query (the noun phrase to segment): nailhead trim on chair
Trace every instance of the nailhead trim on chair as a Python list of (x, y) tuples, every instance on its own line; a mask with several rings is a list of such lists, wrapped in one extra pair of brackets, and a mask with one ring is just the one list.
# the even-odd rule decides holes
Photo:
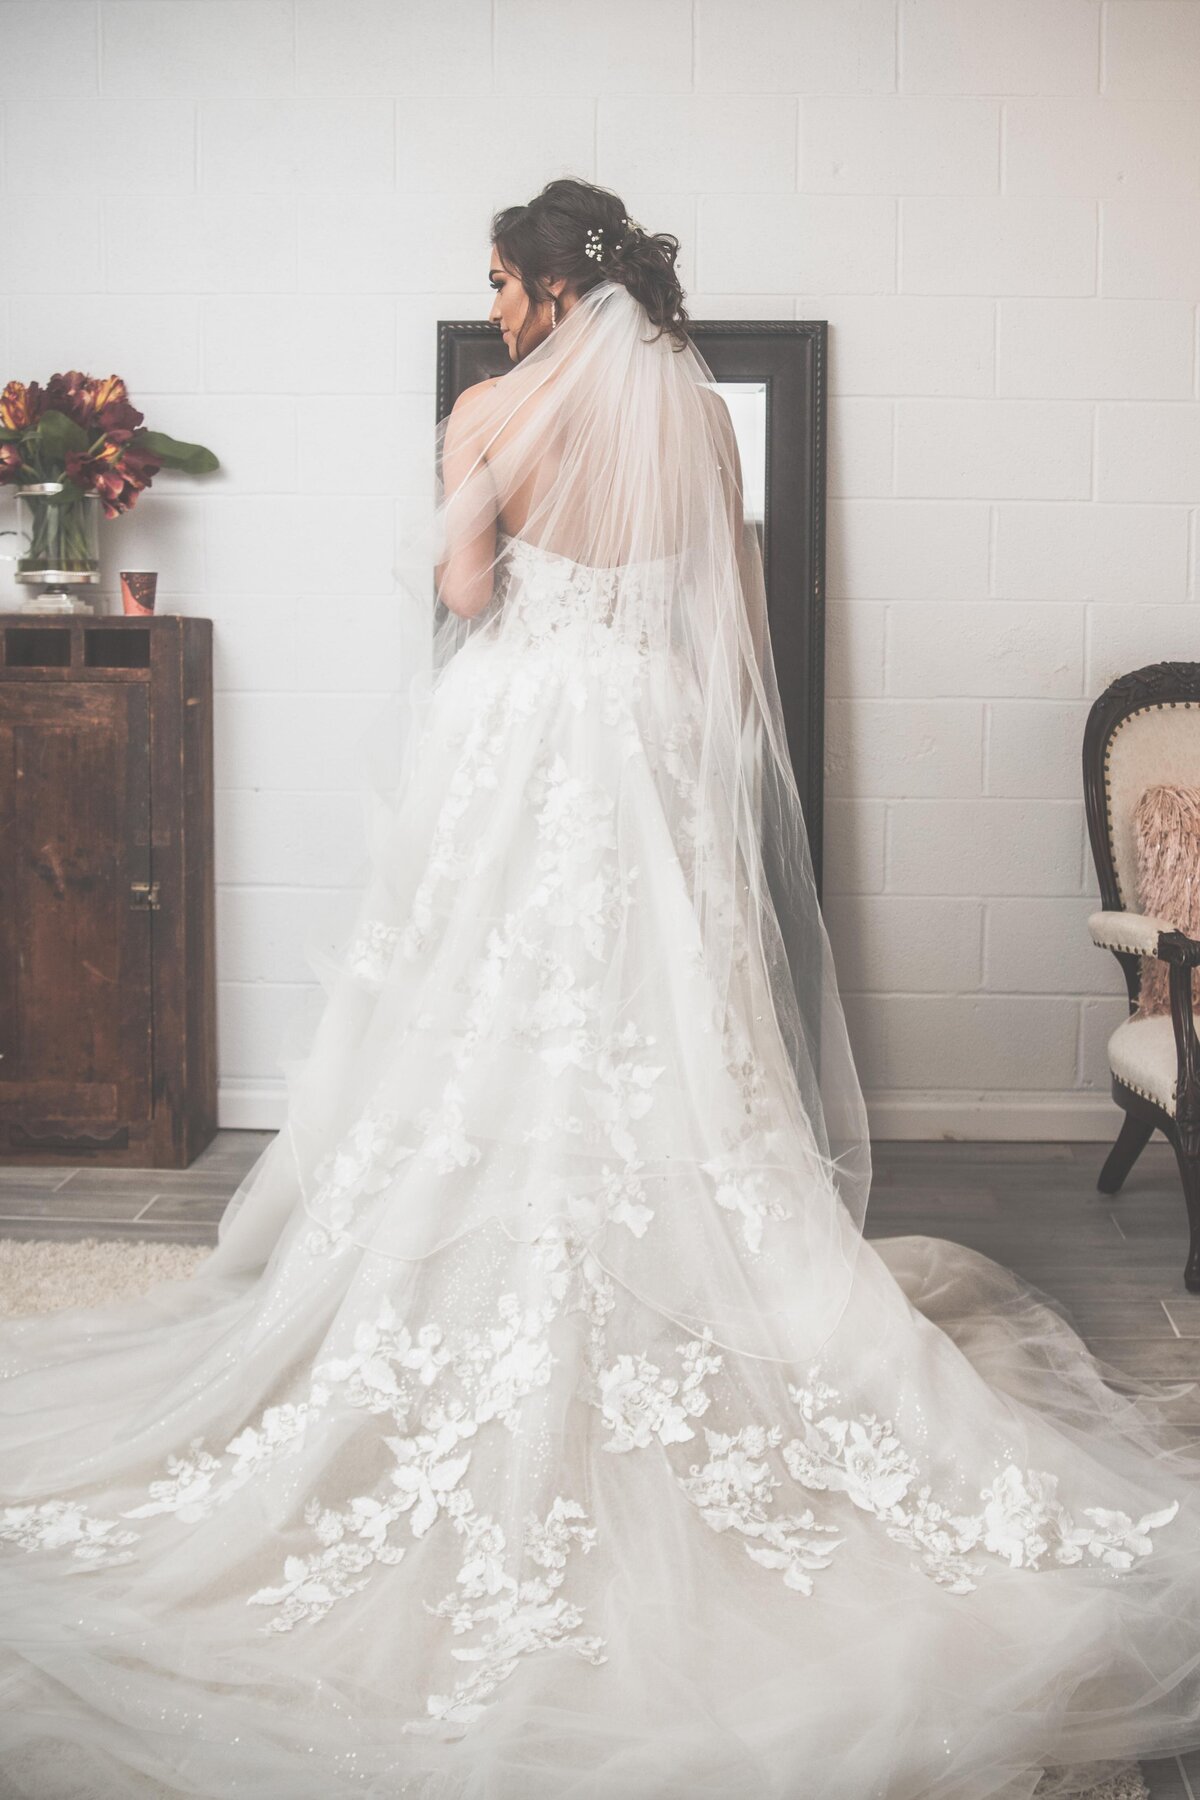
[(1117, 1074), (1115, 1078), (1121, 1085), (1145, 1098), (1163, 1110), (1170, 1112), (1174, 1116), (1171, 1110), (1177, 1098), (1177, 1079), (1172, 1083), (1171, 1092), (1171, 1103), (1167, 1106), (1160, 1097), (1136, 1085), (1123, 1076)]
[(1157, 1094), (1146, 1093), (1145, 1087), (1135, 1087), (1132, 1082), (1127, 1082), (1123, 1075), (1117, 1075), (1117, 1080), (1133, 1094), (1141, 1094), (1143, 1100), (1150, 1100), (1151, 1105), (1162, 1107), (1162, 1111), (1171, 1113), (1171, 1118), (1175, 1118), (1175, 1090), (1178, 1086), (1177, 1080), (1171, 1083), (1171, 1098), (1164, 1100)]

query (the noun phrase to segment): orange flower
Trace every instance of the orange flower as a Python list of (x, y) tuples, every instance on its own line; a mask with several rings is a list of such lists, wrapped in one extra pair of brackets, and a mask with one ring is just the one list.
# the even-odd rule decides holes
[(26, 385), (16, 380), (8, 382), (0, 396), (0, 426), (10, 430), (22, 430), (36, 423), (44, 409), (44, 392), (36, 381)]
[(130, 401), (124, 381), (115, 374), (103, 379), (90, 378), (87, 383), (87, 393), (96, 425), (102, 429), (110, 430), (115, 427), (128, 431), (144, 423), (144, 414), (135, 408)]
[(94, 409), (98, 412), (113, 401), (127, 399), (127, 390), (123, 379), (114, 374), (106, 378), (90, 378), (88, 385), (92, 393)]

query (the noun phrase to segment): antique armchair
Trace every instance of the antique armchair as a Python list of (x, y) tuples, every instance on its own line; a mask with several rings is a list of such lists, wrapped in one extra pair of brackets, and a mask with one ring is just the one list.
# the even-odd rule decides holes
[[(1092, 942), (1115, 953), (1125, 978), (1131, 1016), (1116, 1027), (1108, 1041), (1113, 1097), (1126, 1116), (1097, 1181), (1100, 1192), (1115, 1194), (1155, 1129), (1160, 1129), (1175, 1149), (1191, 1233), (1183, 1280), (1188, 1290), (1200, 1293), (1200, 1051), (1191, 996), (1193, 970), (1200, 966), (1200, 941), (1139, 910), (1134, 811), (1145, 788), (1161, 783), (1200, 788), (1200, 663), (1163, 662), (1120, 676), (1097, 698), (1090, 710), (1083, 741), (1083, 772), (1087, 821), (1103, 908), (1088, 919)], [(1136, 1018), (1144, 956), (1160, 959), (1169, 967), (1170, 1014)]]

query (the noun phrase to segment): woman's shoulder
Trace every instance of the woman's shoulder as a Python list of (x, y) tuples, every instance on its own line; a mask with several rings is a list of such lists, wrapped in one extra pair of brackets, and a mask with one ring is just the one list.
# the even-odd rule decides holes
[(732, 415), (724, 398), (717, 389), (706, 384), (697, 383), (697, 391), (700, 396), (702, 405), (711, 420), (723, 431), (733, 432)]
[(457, 451), (471, 441), (471, 434), (487, 425), (484, 407), (485, 395), (496, 386), (494, 381), (486, 380), (469, 385), (460, 391), (445, 418), (443, 428), (447, 446), (453, 446)]
[(453, 404), (452, 411), (469, 411), (476, 407), (485, 395), (493, 391), (503, 377), (498, 376), (483, 379), (462, 389)]

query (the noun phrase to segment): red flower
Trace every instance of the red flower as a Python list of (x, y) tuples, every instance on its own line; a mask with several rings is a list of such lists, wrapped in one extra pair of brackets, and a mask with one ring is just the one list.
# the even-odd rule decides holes
[(53, 374), (46, 386), (45, 405), (61, 411), (81, 425), (101, 432), (116, 427), (132, 430), (143, 423), (144, 415), (130, 403), (124, 381), (115, 375), (102, 379), (85, 376), (80, 370)]
[(66, 373), (56, 373), (51, 376), (45, 387), (45, 408), (60, 411), (80, 424), (90, 421), (91, 404), (88, 394), (89, 380), (81, 371), (73, 370)]
[[(130, 401), (124, 381), (114, 374), (99, 379), (74, 369), (53, 374), (44, 386), (10, 381), (0, 394), (0, 431), (13, 435), (12, 443), (0, 443), (0, 484), (63, 478), (85, 492), (99, 494), (109, 519), (131, 508), (166, 460), (173, 467), (191, 467), (196, 472), (217, 466), (216, 458), (202, 446), (177, 442), (158, 433), (159, 455), (145, 447), (149, 433), (138, 434), (145, 417)], [(77, 432), (48, 431), (42, 422), (47, 414), (71, 420)], [(66, 451), (63, 439), (83, 437), (83, 447)], [(20, 453), (32, 438), (31, 464), (23, 462)]]
[(130, 432), (126, 430), (111, 431), (99, 452), (93, 456), (75, 452), (67, 454), (63, 476), (74, 481), (86, 492), (94, 491), (101, 496), (106, 518), (112, 519), (135, 505), (138, 494), (145, 489), (162, 466), (158, 460), (129, 443)]

